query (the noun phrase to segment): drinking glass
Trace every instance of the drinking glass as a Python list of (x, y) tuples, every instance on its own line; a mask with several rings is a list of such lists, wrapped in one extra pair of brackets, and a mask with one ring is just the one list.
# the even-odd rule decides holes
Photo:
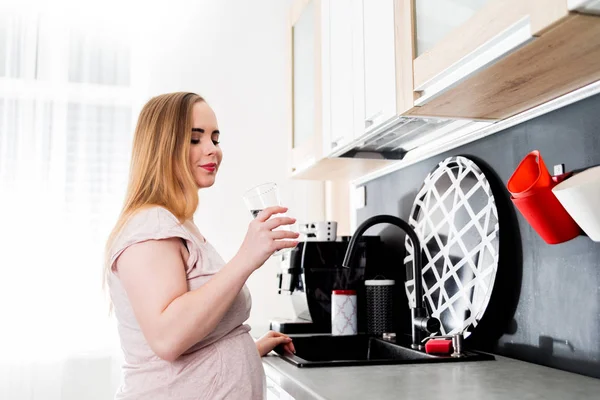
[[(244, 202), (254, 219), (264, 208), (275, 206), (282, 206), (280, 194), (277, 184), (272, 182), (268, 182), (254, 187), (246, 192), (243, 196)], [(272, 256), (280, 255), (291, 250), (290, 248), (275, 251)], [(282, 225), (274, 230), (285, 230), (290, 231), (289, 225)], [(271, 217), (280, 216), (286, 216), (286, 214), (278, 214)]]

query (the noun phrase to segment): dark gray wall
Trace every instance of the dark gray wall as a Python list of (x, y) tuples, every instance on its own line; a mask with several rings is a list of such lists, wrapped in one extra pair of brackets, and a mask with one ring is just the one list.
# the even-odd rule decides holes
[[(500, 278), (495, 286), (491, 302), (482, 325), (482, 333), (472, 340), (472, 345), (506, 356), (600, 378), (600, 245), (583, 236), (562, 244), (547, 245), (512, 206), (505, 188), (506, 183), (521, 159), (531, 150), (539, 149), (551, 173), (553, 164), (565, 163), (567, 171), (600, 164), (600, 94), (478, 141), (431, 158), (366, 184), (367, 206), (357, 211), (359, 223), (371, 216), (379, 214), (397, 215), (406, 220), (416, 193), (428, 173), (442, 160), (449, 156), (462, 155), (475, 157), (483, 161), (497, 178), (500, 191), (496, 193), (503, 241), (499, 269)], [(397, 250), (399, 236), (393, 227), (377, 226), (370, 229), (368, 234), (381, 234), (387, 245)], [(403, 261), (398, 257), (398, 267)]]

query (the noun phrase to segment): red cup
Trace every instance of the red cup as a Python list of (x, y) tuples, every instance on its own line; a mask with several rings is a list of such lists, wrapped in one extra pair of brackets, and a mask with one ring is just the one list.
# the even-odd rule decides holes
[(579, 227), (555, 196), (551, 189), (557, 184), (553, 179), (547, 169), (539, 151), (535, 150), (528, 154), (521, 162), (509, 180), (507, 185), (513, 203), (536, 232), (549, 244), (563, 243), (576, 237), (581, 233)]
[(513, 203), (523, 216), (533, 228), (544, 240), (547, 244), (556, 244), (568, 241), (576, 237), (580, 234), (580, 229), (554, 195), (549, 188), (548, 190), (538, 190), (533, 195), (517, 198), (511, 197)]
[(532, 191), (545, 188), (552, 184), (552, 178), (538, 150), (534, 150), (525, 156), (509, 180), (507, 186), (509, 191), (514, 198), (524, 197), (532, 194)]

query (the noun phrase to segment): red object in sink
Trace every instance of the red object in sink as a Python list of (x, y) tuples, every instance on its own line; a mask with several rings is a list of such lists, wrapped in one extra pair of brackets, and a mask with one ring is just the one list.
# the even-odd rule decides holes
[(547, 169), (539, 151), (535, 150), (529, 153), (521, 162), (509, 180), (507, 186), (510, 193), (512, 202), (537, 233), (549, 244), (561, 243), (572, 239), (580, 234), (580, 228), (575, 222), (555, 196), (551, 189), (558, 183), (551, 176)]
[(453, 350), (452, 343), (452, 339), (430, 339), (425, 346), (425, 350), (427, 354), (450, 354)]

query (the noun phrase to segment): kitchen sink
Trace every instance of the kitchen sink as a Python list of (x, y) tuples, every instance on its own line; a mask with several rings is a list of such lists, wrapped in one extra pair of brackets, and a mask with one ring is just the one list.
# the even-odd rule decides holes
[(296, 351), (296, 355), (285, 351), (279, 346), (275, 350), (281, 358), (299, 367), (323, 367), (369, 365), (386, 364), (410, 364), (433, 363), (479, 361), (494, 360), (493, 355), (471, 351), (464, 351), (464, 357), (457, 358), (446, 355), (440, 356), (427, 354), (422, 351), (415, 350), (410, 347), (410, 337), (388, 340), (368, 335), (334, 336), (326, 334), (318, 335), (291, 335)]

